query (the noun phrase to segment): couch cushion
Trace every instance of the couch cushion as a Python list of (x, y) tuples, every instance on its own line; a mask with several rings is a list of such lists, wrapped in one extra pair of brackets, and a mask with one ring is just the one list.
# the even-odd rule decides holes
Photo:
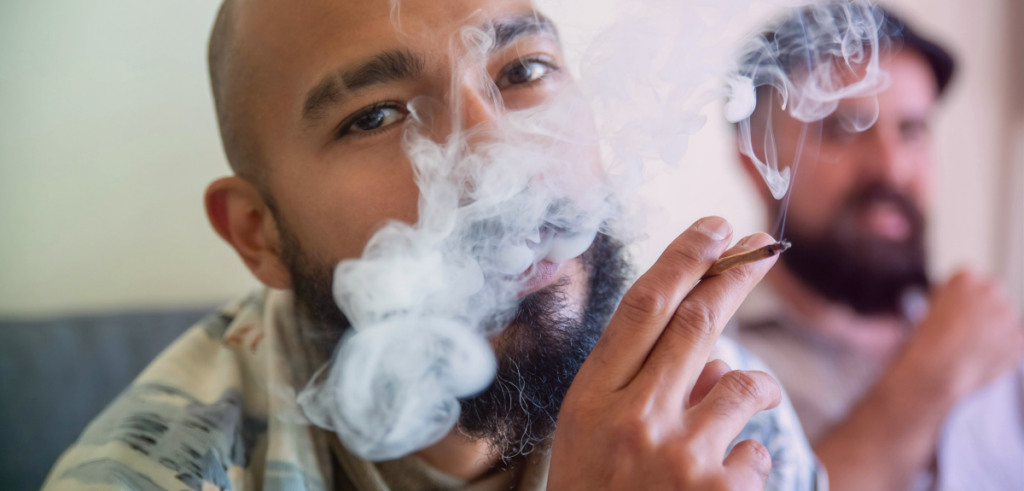
[(32, 490), (40, 488), (50, 468), (62, 452), (75, 441), (86, 425), (170, 343), (213, 308), (205, 308), (167, 312), (146, 312), (66, 318), (41, 321), (0, 321), (0, 479), (4, 489)]

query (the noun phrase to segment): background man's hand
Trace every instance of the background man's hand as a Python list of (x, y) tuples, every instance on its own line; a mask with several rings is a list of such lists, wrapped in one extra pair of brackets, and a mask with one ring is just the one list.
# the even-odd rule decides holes
[(931, 301), (931, 309), (900, 355), (878, 384), (842, 424), (838, 425), (814, 450), (828, 469), (833, 488), (838, 491), (870, 489), (882, 491), (906, 489), (914, 475), (933, 461), (940, 427), (950, 409), (967, 394), (980, 388), (1021, 361), (1024, 350), (1024, 326), (995, 282), (962, 271), (936, 290)]
[(1024, 353), (1024, 326), (1018, 313), (1014, 311), (1003, 291), (995, 281), (967, 272), (960, 272), (935, 291), (931, 303), (931, 309), (908, 344), (900, 364), (916, 378), (916, 383), (926, 382), (939, 396), (948, 397), (955, 401), (980, 388), (1020, 362)]
[[(762, 490), (771, 467), (770, 455), (760, 443), (744, 440), (726, 456), (727, 447), (756, 412), (776, 406), (782, 400), (777, 382), (763, 372), (732, 371), (721, 361), (706, 362), (723, 327), (749, 292), (774, 263), (774, 258), (731, 270), (722, 275), (698, 282), (710, 265), (724, 253), (733, 231), (724, 218), (710, 217), (697, 222), (673, 242), (655, 265), (627, 292), (611, 322), (577, 376), (563, 403), (553, 444), (548, 490), (556, 491), (577, 490)], [(763, 233), (743, 239), (730, 254), (771, 244), (773, 239)]]

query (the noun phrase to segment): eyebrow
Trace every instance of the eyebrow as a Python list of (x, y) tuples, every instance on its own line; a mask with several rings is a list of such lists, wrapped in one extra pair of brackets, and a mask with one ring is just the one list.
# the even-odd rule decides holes
[(532, 34), (548, 34), (558, 40), (558, 32), (553, 22), (546, 17), (538, 13), (504, 18), (492, 24), (495, 34), (495, 46), (491, 49), (496, 50), (504, 48), (523, 35)]
[(341, 102), (346, 92), (352, 92), (383, 84), (412, 79), (422, 75), (426, 62), (408, 50), (391, 50), (376, 55), (353, 68), (328, 74), (314, 87), (308, 93), (303, 106), (303, 118), (312, 121), (319, 119), (328, 107)]
[[(302, 116), (307, 122), (315, 123), (324, 116), (328, 108), (343, 102), (348, 93), (390, 83), (414, 79), (421, 76), (425, 69), (425, 60), (406, 49), (397, 49), (383, 52), (373, 56), (353, 68), (334, 71), (323, 78), (308, 92), (303, 105)], [(522, 36), (541, 33), (550, 35), (557, 39), (559, 35), (554, 25), (549, 19), (538, 13), (505, 18), (490, 24), (494, 31), (495, 44), (492, 50), (498, 50), (507, 46)]]

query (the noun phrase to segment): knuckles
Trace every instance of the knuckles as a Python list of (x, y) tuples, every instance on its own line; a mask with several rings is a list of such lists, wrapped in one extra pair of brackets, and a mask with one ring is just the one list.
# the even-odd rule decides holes
[(636, 284), (629, 290), (620, 303), (617, 311), (626, 317), (626, 320), (635, 323), (646, 323), (653, 319), (663, 318), (668, 314), (670, 307), (670, 300), (666, 294), (654, 287), (644, 284)]
[(735, 370), (725, 374), (718, 383), (732, 396), (729, 405), (765, 404), (777, 400), (780, 396), (780, 390), (777, 383), (769, 376), (761, 372), (751, 372)]
[(696, 230), (697, 226), (702, 220), (696, 223), (673, 241), (661, 256), (669, 262), (673, 270), (687, 270), (692, 269), (713, 258), (713, 254), (722, 244)]
[[(731, 491), (745, 489), (739, 481), (730, 478), (729, 469), (723, 469), (721, 455), (716, 458), (709, 452), (708, 441), (698, 431), (680, 435), (672, 430), (672, 425), (658, 417), (642, 410), (642, 405), (631, 405), (612, 417), (601, 418), (601, 428), (607, 439), (603, 440), (611, 453), (606, 453), (606, 462), (629, 463), (634, 465), (609, 465), (609, 474), (604, 482), (616, 489), (634, 489), (616, 486), (632, 486), (639, 482), (646, 482), (651, 489), (701, 489), (707, 491)], [(739, 450), (749, 454), (746, 466), (766, 479), (771, 467), (771, 456), (764, 446), (754, 441), (749, 440), (740, 443), (733, 451)], [(729, 379), (748, 397), (758, 398), (771, 391), (765, 390), (763, 381), (744, 372), (730, 372)]]
[(772, 456), (765, 446), (759, 442), (752, 440), (746, 440), (737, 444), (731, 452), (741, 451), (745, 453), (751, 470), (756, 473), (762, 482), (766, 481), (770, 474), (772, 467)]
[(737, 284), (744, 284), (755, 283), (759, 281), (762, 275), (763, 268), (765, 268), (772, 263), (767, 260), (760, 261), (734, 268), (726, 273), (732, 276)]
[(701, 463), (692, 459), (694, 454), (687, 451), (681, 452), (677, 450), (669, 453), (668, 467), (669, 477), (673, 482), (673, 489), (691, 489), (696, 484), (706, 479), (707, 468)]
[(718, 313), (706, 303), (697, 299), (687, 299), (677, 308), (667, 329), (693, 341), (701, 341), (714, 337), (719, 321)]
[(611, 431), (617, 448), (626, 455), (648, 455), (654, 453), (658, 449), (660, 437), (657, 433), (658, 429), (650, 419), (638, 414), (626, 414), (618, 417), (611, 423)]
[(765, 446), (759, 442), (751, 440), (747, 440), (745, 443), (752, 457), (753, 462), (755, 465), (755, 469), (763, 478), (767, 478), (772, 466), (772, 456)]
[(702, 243), (706, 241), (690, 240), (678, 240), (665, 251), (672, 258), (672, 262), (677, 265), (679, 269), (688, 269), (693, 268), (705, 261), (708, 256), (708, 244)]

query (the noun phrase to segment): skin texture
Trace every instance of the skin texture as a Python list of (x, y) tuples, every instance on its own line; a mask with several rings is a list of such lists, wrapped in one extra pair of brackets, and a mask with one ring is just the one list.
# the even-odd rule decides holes
[[(395, 31), (387, 2), (242, 0), (232, 10), (234, 56), (236, 79), (228, 88), (245, 105), (239, 108), (263, 168), (259, 183), (233, 175), (213, 182), (205, 193), (208, 216), (217, 233), (234, 248), (255, 276), (268, 287), (288, 289), (292, 281), (281, 257), (279, 228), (265, 195), (273, 196), (273, 205), (307, 252), (330, 264), (359, 255), (376, 228), (386, 220), (416, 221), (418, 191), (407, 159), (400, 147), (400, 123), (358, 136), (338, 136), (340, 123), (371, 103), (390, 100), (405, 102), (421, 94), (443, 101), (450, 88), (459, 91), (464, 103), (458, 115), (467, 126), (491, 124), (504, 113), (487, 103), (484, 86), (453, 71), (449, 39), (478, 10), (494, 21), (533, 13), (526, 1), (456, 0), (443, 2), (415, 0), (401, 2), (402, 36)], [(629, 294), (572, 387), (559, 416), (560, 426), (555, 436), (549, 489), (762, 489), (771, 462), (764, 447), (754, 442), (741, 443), (723, 462), (724, 449), (754, 413), (779, 403), (778, 385), (763, 372), (731, 372), (720, 363), (705, 364), (715, 340), (739, 303), (775, 262), (771, 258), (696, 284), (712, 262), (724, 253), (733, 235), (725, 220), (711, 216), (681, 235)], [(346, 70), (372, 56), (395, 49), (407, 49), (424, 62), (420, 76), (344, 94), (312, 122), (302, 119), (308, 93), (330, 74)], [(488, 56), (486, 68), (508, 111), (533, 106), (572, 86), (568, 75), (556, 70), (534, 84), (507, 85), (503, 68), (527, 55), (540, 54), (560, 66), (563, 54), (552, 35), (528, 34)], [(417, 454), (442, 471), (469, 480), (488, 473), (498, 457), (483, 443), (455, 433)], [(586, 299), (586, 273), (576, 259), (564, 263), (555, 281), (568, 280), (567, 293), (579, 307)], [(773, 242), (761, 233), (735, 247), (731, 254)], [(445, 121), (438, 121), (438, 138), (445, 137)], [(612, 476), (598, 476), (592, 469), (605, 469)]]
[[(902, 319), (891, 315), (859, 316), (844, 305), (829, 302), (780, 266), (768, 278), (782, 298), (813, 327), (890, 366), (878, 384), (831, 433), (815, 444), (815, 451), (829, 472), (831, 490), (905, 490), (913, 476), (933, 464), (940, 425), (954, 403), (1019, 363), (1024, 349), (1024, 332), (1020, 319), (995, 281), (964, 269), (932, 291), (931, 310), (907, 339), (910, 326)], [(842, 199), (864, 182), (884, 182), (904, 192), (922, 209), (927, 209), (929, 184), (933, 167), (929, 123), (937, 99), (934, 77), (925, 59), (915, 52), (905, 49), (884, 64), (892, 75), (892, 85), (878, 96), (879, 118), (875, 125), (860, 134), (837, 131), (836, 121), (825, 121), (819, 158), (805, 158), (797, 174), (787, 216), (789, 224), (811, 234), (823, 230), (838, 213)], [(905, 239), (906, 225), (898, 213), (876, 208), (858, 216), (859, 232), (893, 240)], [(775, 116), (775, 131), (781, 162), (790, 162), (795, 155), (800, 123), (787, 116)], [(863, 108), (870, 100), (842, 100), (839, 111)], [(769, 207), (776, 206), (765, 188), (761, 193)], [(757, 175), (747, 159), (744, 165), (753, 178)]]

